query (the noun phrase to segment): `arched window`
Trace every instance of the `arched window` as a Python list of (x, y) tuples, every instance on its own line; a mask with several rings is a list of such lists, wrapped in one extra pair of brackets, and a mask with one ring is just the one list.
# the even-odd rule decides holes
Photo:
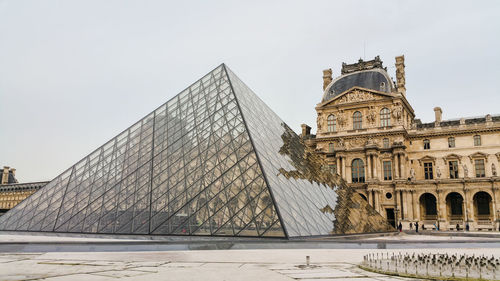
[(328, 132), (335, 132), (336, 130), (336, 118), (334, 114), (328, 116), (327, 121)]
[(391, 126), (390, 125), (390, 110), (387, 108), (383, 108), (380, 112), (381, 127)]
[(358, 158), (357, 158), (352, 161), (351, 173), (352, 175), (352, 182), (355, 183), (361, 183), (365, 182), (365, 177), (364, 164), (362, 160)]
[(362, 116), (361, 112), (357, 111), (353, 113), (353, 129), (362, 129)]

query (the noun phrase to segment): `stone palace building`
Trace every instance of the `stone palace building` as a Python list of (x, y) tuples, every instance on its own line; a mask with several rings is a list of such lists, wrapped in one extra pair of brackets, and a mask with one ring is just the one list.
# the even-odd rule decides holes
[(415, 117), (415, 112), (406, 97), (404, 56), (396, 56), (396, 83), (391, 79), (378, 56), (374, 60), (357, 62), (353, 64), (342, 64), (341, 75), (333, 79), (331, 69), (323, 71), (323, 98), (317, 106), (317, 135), (311, 135), (309, 126), (302, 124), (302, 135), (307, 145), (313, 148), (326, 159), (332, 172), (337, 173), (378, 211), (396, 226), (400, 221), (406, 230), (417, 221), (427, 229), (454, 229), (458, 226), (462, 229), (468, 225), (471, 230), (491, 230), (500, 228), (500, 179), (497, 174), (500, 158), (500, 116), (487, 115), (479, 117), (442, 120), (442, 109), (435, 106), (435, 122), (423, 123)]

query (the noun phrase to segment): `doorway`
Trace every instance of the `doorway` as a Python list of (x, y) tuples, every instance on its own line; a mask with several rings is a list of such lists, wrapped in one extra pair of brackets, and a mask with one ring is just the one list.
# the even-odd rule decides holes
[(394, 209), (392, 208), (386, 208), (386, 215), (388, 223), (392, 225), (395, 229), (396, 225)]

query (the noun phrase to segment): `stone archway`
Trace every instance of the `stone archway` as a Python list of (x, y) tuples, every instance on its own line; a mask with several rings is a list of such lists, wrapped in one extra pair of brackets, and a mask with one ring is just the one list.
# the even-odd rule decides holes
[(450, 192), (446, 197), (446, 208), (447, 212), (448, 220), (449, 221), (451, 226), (455, 226), (457, 224), (462, 224), (464, 219), (464, 201), (463, 197), (460, 193), (454, 192)]
[(474, 215), (476, 220), (479, 224), (484, 223), (490, 223), (492, 220), (493, 215), (492, 210), (492, 198), (490, 194), (486, 192), (482, 191), (478, 191), (480, 192), (475, 193), (473, 197)]
[(421, 220), (428, 221), (433, 221), (437, 220), (437, 202), (436, 198), (433, 194), (429, 193), (425, 193), (420, 196), (419, 202), (420, 204), (420, 210)]

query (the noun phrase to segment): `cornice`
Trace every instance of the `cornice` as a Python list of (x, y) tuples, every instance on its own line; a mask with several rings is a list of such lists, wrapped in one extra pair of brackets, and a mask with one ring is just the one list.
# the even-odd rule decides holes
[(416, 139), (437, 136), (449, 136), (464, 135), (477, 133), (492, 132), (500, 132), (500, 126), (496, 127), (492, 127), (486, 128), (488, 127), (478, 128), (470, 128), (454, 130), (450, 129), (445, 131), (425, 131), (421, 132), (417, 131), (409, 131), (407, 136), (411, 139)]

